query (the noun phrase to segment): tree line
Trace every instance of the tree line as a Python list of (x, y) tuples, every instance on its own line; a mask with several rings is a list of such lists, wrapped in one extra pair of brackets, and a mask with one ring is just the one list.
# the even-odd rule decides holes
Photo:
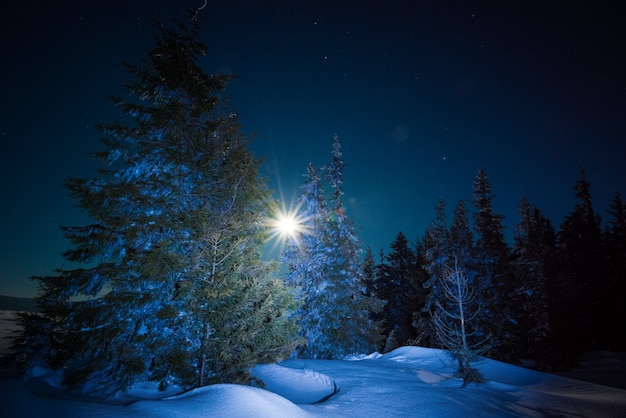
[(626, 293), (626, 208), (619, 194), (615, 193), (604, 222), (593, 208), (590, 183), (581, 167), (580, 178), (575, 184), (576, 204), (557, 229), (525, 195), (521, 198), (512, 246), (505, 240), (503, 216), (494, 211), (491, 187), (485, 171), (479, 168), (473, 184), (473, 200), (457, 202), (451, 218), (447, 214), (445, 201), (440, 199), (435, 208), (435, 217), (421, 237), (412, 245), (401, 231), (391, 244), (388, 255), (381, 252), (378, 264), (371, 249), (367, 249), (363, 268), (366, 278), (368, 293), (386, 300), (387, 304), (379, 318), (384, 321), (384, 333), (388, 340), (386, 345), (415, 344), (438, 347), (441, 343), (434, 320), (442, 294), (442, 281), (446, 276), (446, 269), (455, 264), (460, 266), (475, 294), (474, 303), (479, 339), (489, 337), (489, 356), (512, 363), (531, 359), (539, 368), (555, 369), (573, 366), (583, 351), (602, 349), (620, 351), (626, 349), (626, 338), (620, 330), (624, 316), (623, 303)]
[[(545, 370), (564, 369), (576, 364), (583, 351), (603, 349), (618, 351), (626, 349), (626, 338), (619, 332), (626, 292), (626, 208), (619, 194), (615, 193), (604, 222), (593, 208), (590, 184), (583, 168), (574, 186), (576, 204), (557, 229), (525, 195), (521, 197), (511, 246), (505, 238), (504, 217), (493, 210), (494, 195), (486, 171), (478, 169), (472, 187), (473, 199), (458, 201), (450, 218), (443, 198), (436, 204), (434, 218), (423, 234), (412, 245), (402, 231), (398, 233), (386, 255), (381, 249), (378, 263), (371, 247), (363, 251), (341, 201), (343, 164), (340, 141), (335, 135), (331, 163), (321, 168), (322, 176), (309, 164), (298, 207), (303, 208), (304, 233), (287, 251), (284, 258), (290, 267), (287, 280), (298, 287), (299, 323), (306, 342), (300, 353), (310, 357), (334, 358), (370, 347), (385, 352), (401, 345), (417, 345), (455, 350), (462, 345), (472, 359), (484, 354), (506, 362), (530, 364)], [(352, 330), (352, 336), (336, 332), (341, 328)], [(369, 321), (365, 321), (364, 311), (369, 312)], [(362, 261), (359, 269), (355, 263), (360, 257)]]

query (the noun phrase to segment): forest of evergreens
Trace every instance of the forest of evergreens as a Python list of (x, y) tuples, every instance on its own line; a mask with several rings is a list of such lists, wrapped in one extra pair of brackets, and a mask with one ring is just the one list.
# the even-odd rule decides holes
[(440, 280), (446, 267), (457, 259), (475, 293), (477, 338), (488, 336), (490, 340), (489, 357), (511, 362), (533, 360), (538, 367), (549, 369), (569, 367), (576, 363), (581, 353), (590, 350), (626, 350), (626, 339), (619, 325), (624, 317), (624, 300), (626, 293), (626, 206), (617, 192), (603, 220), (592, 205), (591, 185), (582, 169), (574, 190), (577, 202), (558, 227), (524, 196), (520, 198), (519, 215), (515, 225), (513, 246), (506, 242), (502, 215), (494, 212), (492, 202), (494, 198), (486, 173), (480, 168), (473, 184), (473, 199), (469, 204), (464, 201), (457, 202), (451, 219), (447, 216), (446, 203), (442, 200), (436, 204), (434, 219), (424, 233), (412, 245), (402, 231), (398, 233), (387, 254), (381, 253), (378, 263), (371, 249), (366, 252), (364, 268), (370, 293), (388, 301), (381, 317), (385, 322), (385, 333), (392, 345), (413, 344), (438, 347), (440, 343), (432, 320), (437, 300), (441, 299)]

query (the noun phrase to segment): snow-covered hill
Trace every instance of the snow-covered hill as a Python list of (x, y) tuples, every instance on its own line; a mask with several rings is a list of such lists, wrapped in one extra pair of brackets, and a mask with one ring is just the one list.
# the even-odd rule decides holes
[[(157, 400), (153, 399), (158, 393), (154, 384), (137, 385), (130, 395), (138, 400), (127, 405), (97, 404), (73, 399), (55, 388), (58, 381), (54, 374), (39, 372), (25, 386), (23, 380), (6, 378), (0, 382), (0, 394), (3, 416), (14, 418), (29, 417), (165, 417), (274, 417), (458, 417), (626, 417), (626, 391), (533, 371), (491, 360), (485, 360), (477, 366), (488, 380), (485, 384), (461, 388), (461, 380), (456, 377), (445, 353), (439, 350), (419, 347), (403, 347), (384, 355), (376, 353), (347, 360), (290, 360), (255, 371), (258, 377), (272, 381), (266, 387), (284, 396), (260, 388), (235, 385), (214, 385)], [(338, 392), (322, 403), (294, 403), (286, 398), (311, 392), (311, 396), (303, 401), (310, 402), (322, 394), (335, 392), (335, 384)]]
[[(463, 388), (445, 352), (435, 349), (416, 347), (402, 347), (384, 355), (376, 353), (344, 360), (289, 360), (276, 365), (257, 366), (252, 373), (264, 383), (265, 389), (238, 385), (214, 385), (179, 394), (174, 387), (169, 393), (158, 392), (156, 384), (148, 382), (138, 385), (108, 404), (94, 403), (72, 398), (58, 388), (60, 375), (43, 367), (35, 370), (24, 380), (6, 371), (0, 371), (0, 416), (9, 418), (66, 417), (165, 417), (169, 418), (204, 417), (359, 417), (521, 417), (626, 417), (626, 390), (538, 372), (487, 359), (477, 365), (489, 382)], [(587, 355), (584, 360), (587, 368), (570, 374), (601, 382), (601, 376), (609, 376), (617, 386), (626, 374), (626, 357), (602, 352)], [(7, 335), (9, 329), (15, 328), (13, 311), (0, 311), (0, 336)], [(5, 349), (8, 342), (2, 341), (0, 348)]]

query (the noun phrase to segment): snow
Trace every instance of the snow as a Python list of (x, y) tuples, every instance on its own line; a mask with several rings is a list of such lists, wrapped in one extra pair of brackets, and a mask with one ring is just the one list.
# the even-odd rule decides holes
[[(158, 392), (156, 383), (146, 382), (134, 386), (108, 403), (96, 403), (72, 397), (59, 388), (60, 374), (42, 366), (34, 367), (24, 379), (5, 370), (0, 373), (0, 388), (1, 416), (9, 418), (87, 417), (96, 418), (127, 417), (133, 418), (160, 417), (176, 418), (197, 417), (289, 417), (293, 418), (316, 417), (499, 417), (626, 417), (626, 390), (539, 372), (487, 359), (476, 365), (489, 382), (462, 388), (462, 380), (454, 376), (454, 368), (445, 352), (435, 349), (416, 347), (401, 347), (389, 353), (354, 356), (345, 360), (288, 360), (276, 365), (257, 366), (251, 372), (264, 383), (266, 388), (225, 384), (213, 385), (181, 393), (177, 387), (165, 392)], [(617, 372), (626, 370), (624, 358), (607, 352), (587, 355), (585, 363), (616, 372), (612, 378), (617, 378)], [(314, 403), (330, 395), (329, 399)]]
[(291, 362), (289, 367), (274, 364), (266, 365), (259, 365), (252, 369), (252, 375), (263, 383), (264, 388), (285, 398), (294, 403), (301, 404), (313, 404), (328, 398), (334, 394), (337, 390), (336, 384), (332, 378), (326, 375), (306, 368), (298, 363)]
[(6, 352), (9, 346), (9, 341), (3, 337), (12, 335), (12, 332), (19, 328), (15, 321), (17, 318), (17, 312), (10, 310), (0, 310), (0, 353)]
[(261, 389), (247, 386), (227, 384), (218, 384), (192, 390), (180, 395), (155, 401), (140, 401), (132, 404), (128, 407), (128, 411), (123, 411), (123, 416), (176, 418), (199, 417), (288, 417), (298, 418), (311, 416), (288, 400), (271, 392)]

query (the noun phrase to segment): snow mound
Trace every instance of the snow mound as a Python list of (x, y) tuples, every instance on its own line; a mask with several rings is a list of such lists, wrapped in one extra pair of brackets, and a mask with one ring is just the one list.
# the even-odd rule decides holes
[(382, 354), (381, 354), (377, 351), (374, 352), (369, 354), (357, 354), (351, 355), (346, 357), (346, 360), (351, 361), (355, 361), (371, 359), (376, 359), (380, 358), (384, 355)]
[[(341, 392), (322, 403), (297, 405), (282, 396), (263, 389), (236, 385), (217, 385), (200, 388), (160, 400), (144, 399), (159, 394), (158, 387), (151, 383), (135, 384), (125, 395), (145, 398), (129, 405), (99, 403), (69, 396), (63, 391), (57, 391), (60, 373), (41, 365), (28, 370), (26, 383), (14, 378), (0, 380), (1, 416), (15, 418), (61, 417), (66, 418), (152, 418), (247, 417), (304, 418), (323, 417), (333, 418), (394, 417), (473, 417), (479, 415), (485, 418), (552, 417), (587, 417), (626, 418), (626, 391), (530, 370), (488, 359), (476, 364), (487, 380), (485, 384), (462, 387), (460, 378), (455, 377), (456, 366), (444, 350), (418, 347), (402, 347), (389, 353), (353, 357), (353, 361), (312, 359), (288, 360), (277, 366), (258, 367), (257, 374), (274, 375), (281, 389), (310, 393), (312, 387), (330, 387), (334, 379), (341, 384)], [(614, 367), (624, 358), (600, 352), (586, 359), (599, 369)], [(33, 394), (32, 387), (38, 385), (39, 391)]]
[(439, 349), (414, 346), (402, 346), (391, 351), (381, 356), (375, 357), (373, 358), (381, 358), (400, 362), (419, 363), (425, 361), (429, 362), (434, 359), (438, 360), (447, 356), (447, 355), (443, 350)]
[(281, 396), (296, 404), (312, 404), (320, 402), (329, 398), (339, 390), (332, 378), (324, 374), (308, 369), (296, 369), (275, 364), (269, 364), (267, 365), (258, 365), (253, 368), (252, 375), (263, 383), (265, 389)]
[(170, 385), (164, 390), (159, 390), (159, 382), (149, 381), (139, 382), (132, 385), (125, 390), (117, 393), (111, 398), (107, 399), (107, 403), (125, 405), (142, 400), (156, 400), (174, 396), (182, 393), (185, 391), (180, 386), (174, 385)]
[(24, 384), (28, 391), (41, 397), (53, 398), (62, 395), (62, 384), (63, 378), (62, 371), (58, 370), (54, 370), (45, 365), (38, 364), (31, 367), (26, 370), (23, 378)]
[(221, 417), (236, 418), (279, 418), (283, 417), (296, 418), (307, 418), (312, 416), (283, 397), (259, 388), (230, 384), (216, 384), (192, 390), (179, 395), (161, 400), (153, 400), (139, 401), (128, 406), (134, 416), (142, 416), (154, 418)]

